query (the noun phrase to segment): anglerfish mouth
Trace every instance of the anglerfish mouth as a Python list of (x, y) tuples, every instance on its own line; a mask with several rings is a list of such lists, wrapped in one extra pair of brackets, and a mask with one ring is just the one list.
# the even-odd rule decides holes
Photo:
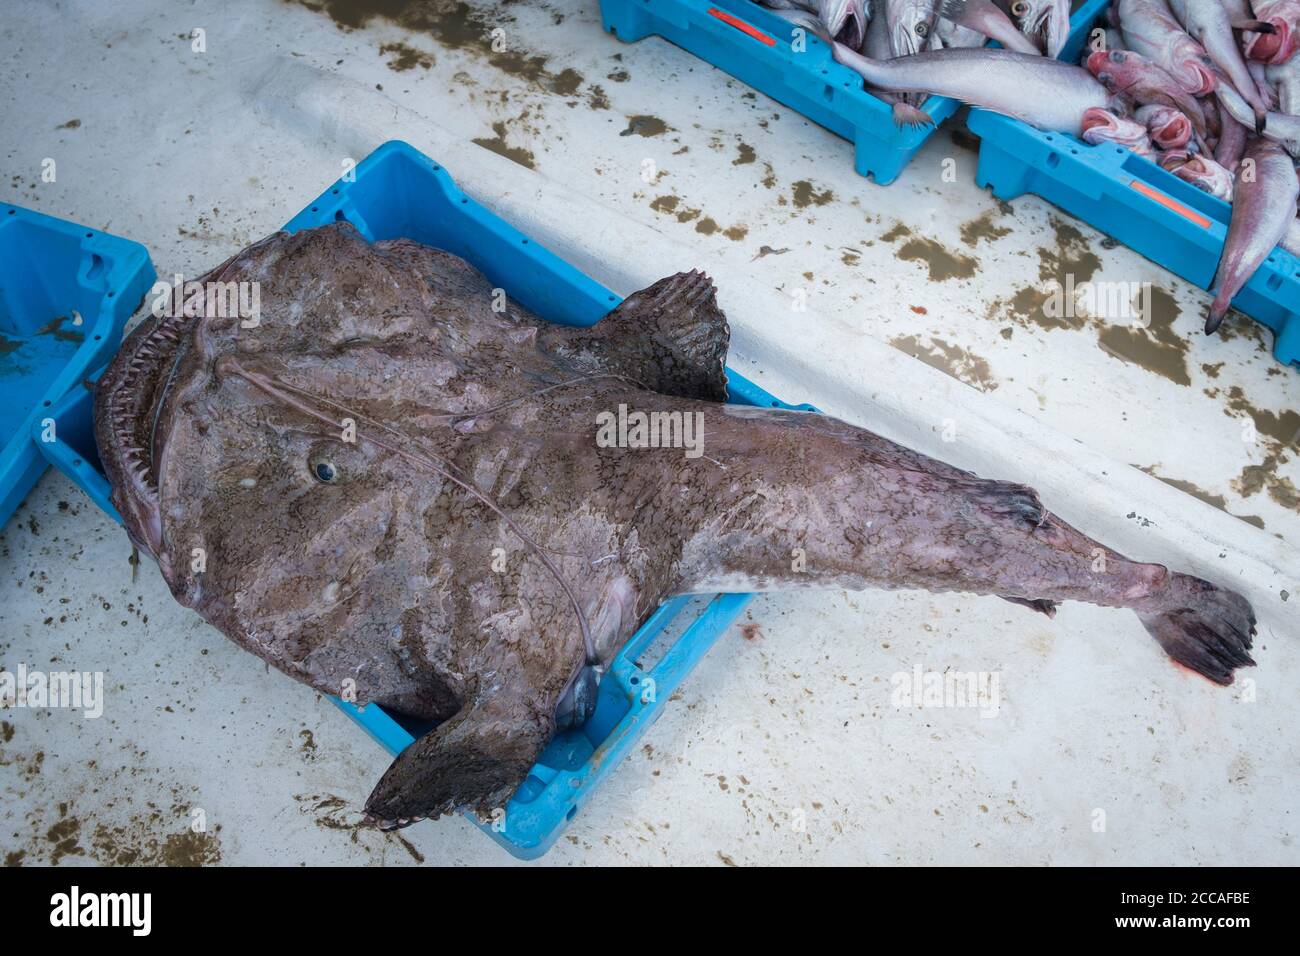
[(154, 558), (170, 581), (170, 571), (164, 546), (159, 488), (159, 465), (162, 449), (159, 420), (179, 362), (187, 350), (193, 318), (181, 316), (161, 316), (144, 321), (131, 334), (96, 386), (95, 431), (101, 459), (112, 488), (112, 500), (133, 543)]

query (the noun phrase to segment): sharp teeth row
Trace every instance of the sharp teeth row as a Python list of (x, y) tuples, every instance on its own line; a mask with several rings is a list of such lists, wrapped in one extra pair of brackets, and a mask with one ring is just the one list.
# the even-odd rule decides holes
[(161, 322), (146, 338), (136, 350), (130, 361), (127, 373), (118, 391), (112, 398), (109, 413), (119, 445), (124, 449), (123, 464), (128, 474), (151, 490), (156, 491), (150, 464), (143, 449), (137, 442), (135, 432), (137, 423), (130, 404), (136, 377), (162, 357), (163, 348), (167, 345), (178, 346), (183, 332), (182, 323), (175, 319), (168, 319)]

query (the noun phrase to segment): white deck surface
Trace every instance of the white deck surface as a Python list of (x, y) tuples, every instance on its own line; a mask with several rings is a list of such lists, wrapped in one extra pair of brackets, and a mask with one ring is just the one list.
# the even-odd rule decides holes
[[(1030, 196), (1003, 207), (973, 185), (976, 154), (941, 130), (894, 186), (882, 189), (853, 173), (850, 145), (658, 38), (627, 46), (602, 33), (594, 2), (501, 4), (470, 0), (468, 21), (431, 13), (403, 25), (377, 17), (350, 31), (298, 2), (158, 2), (11, 4), (0, 22), (0, 198), (111, 231), (148, 245), (160, 275), (195, 275), (285, 222), (356, 159), (387, 138), (404, 138), (444, 164), (470, 194), (624, 294), (676, 269), (701, 265), (716, 279), (735, 334), (732, 365), (790, 401), (806, 401), (982, 474), (1034, 483), (1051, 509), (1122, 552), (1209, 576), (1248, 595), (1261, 617), (1255, 668), (1226, 692), (1173, 668), (1129, 612), (1066, 604), (1053, 622), (995, 599), (907, 593), (765, 595), (750, 606), (751, 637), (730, 631), (543, 863), (1298, 863), (1300, 523), (1300, 375), (1272, 361), (1266, 331), (1238, 319), (1226, 341), (1199, 333), (1206, 295)], [(0, 535), (0, 666), (106, 672), (106, 715), (14, 709), (0, 715), (0, 853), (8, 862), (501, 863), (511, 859), (463, 819), (421, 824), (395, 837), (358, 827), (360, 805), (389, 759), (324, 698), (265, 667), (173, 601), (151, 565), (132, 584), (126, 536), (60, 475), (49, 473)], [(1152, 336), (1097, 317), (1055, 329), (1031, 308), (1046, 280), (1149, 282), (1158, 290)], [(999, 672), (1002, 707), (991, 720), (970, 709), (895, 709), (890, 676), (913, 669)], [(531, 169), (473, 144), (475, 138), (514, 151)], [(367, 4), (322, 1), (346, 21)], [(500, 27), (509, 53), (493, 56), (487, 32)], [(192, 809), (204, 810), (207, 833), (189, 834)], [(206, 30), (206, 53), (191, 51), (192, 28)], [(57, 181), (40, 181), (44, 158), (57, 160)]]

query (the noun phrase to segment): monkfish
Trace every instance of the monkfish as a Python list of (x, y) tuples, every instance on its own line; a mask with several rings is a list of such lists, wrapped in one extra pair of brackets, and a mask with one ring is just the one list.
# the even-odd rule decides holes
[[(1243, 597), (1206, 581), (1121, 556), (1051, 514), (1029, 486), (979, 477), (818, 413), (725, 404), (729, 328), (710, 279), (698, 271), (674, 275), (631, 295), (591, 328), (549, 324), (517, 304), (461, 257), (405, 239), (368, 242), (346, 222), (261, 240), (207, 274), (200, 283), (259, 282), (257, 319), (216, 313), (151, 316), (135, 329), (96, 386), (95, 429), (101, 456), (131, 543), (155, 559), (173, 595), (245, 649), (319, 691), (437, 723), (395, 759), (365, 804), (369, 819), (386, 828), (460, 811), (487, 813), (506, 804), (556, 730), (586, 718), (602, 670), (652, 611), (673, 594), (805, 589), (917, 588), (994, 595), (1050, 616), (1064, 599), (1131, 609), (1172, 659), (1222, 685), (1250, 660), (1254, 615)], [(696, 422), (694, 447), (677, 447), (672, 429), (650, 443), (606, 424), (647, 420)]]

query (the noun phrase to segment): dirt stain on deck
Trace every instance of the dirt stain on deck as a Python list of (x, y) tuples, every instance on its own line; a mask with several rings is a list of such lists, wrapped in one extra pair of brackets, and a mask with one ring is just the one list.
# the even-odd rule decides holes
[(751, 164), (755, 162), (756, 158), (756, 152), (754, 148), (743, 141), (738, 144), (738, 157), (732, 161), (732, 165), (737, 166)]
[(435, 62), (432, 54), (415, 48), (404, 42), (399, 41), (391, 43), (382, 44), (379, 48), (380, 54), (390, 57), (386, 64), (392, 72), (406, 72), (419, 67), (427, 70), (432, 68)]
[(675, 216), (678, 222), (685, 223), (698, 218), (701, 213), (700, 209), (683, 206), (680, 197), (671, 194), (658, 197), (650, 203), (652, 209), (663, 214)]
[(1227, 408), (1231, 411), (1251, 417), (1259, 433), (1284, 448), (1293, 450), (1300, 446), (1300, 412), (1290, 409), (1277, 412), (1258, 408), (1248, 401), (1239, 386), (1232, 386), (1227, 391)]
[(910, 239), (898, 249), (897, 258), (907, 261), (922, 262), (927, 265), (929, 281), (945, 281), (957, 278), (969, 278), (974, 275), (979, 265), (978, 259), (951, 251), (938, 242), (930, 238), (917, 237)]
[(994, 210), (988, 210), (980, 216), (961, 225), (960, 230), (960, 236), (963, 243), (973, 248), (977, 246), (980, 241), (984, 240), (992, 242), (1013, 232), (1011, 228), (996, 225), (994, 221)]
[(80, 844), (81, 823), (76, 817), (69, 815), (69, 806), (66, 802), (58, 804), (59, 820), (47, 830), (45, 837), (48, 847), (50, 865), (58, 865), (66, 856), (85, 856), (85, 850)]
[(833, 190), (827, 189), (818, 192), (809, 180), (801, 180), (792, 183), (794, 205), (798, 208), (806, 208), (813, 205), (823, 206), (831, 202), (834, 198)]
[[(463, 2), (448, 0), (429, 0), (419, 3), (403, 3), (392, 0), (284, 0), (330, 17), (340, 29), (347, 31), (365, 29), (373, 19), (385, 19), (415, 33), (427, 34), (443, 48), (480, 54), (494, 68), (532, 83), (544, 90), (563, 96), (573, 95), (584, 82), (584, 76), (569, 67), (556, 71), (549, 68), (550, 57), (512, 48), (509, 34), (492, 34), (514, 20), (508, 11), (476, 9)], [(505, 48), (493, 49), (494, 43), (500, 47), (503, 40)]]
[(121, 866), (201, 867), (219, 864), (223, 858), (219, 834), (221, 828), (219, 824), (210, 832), (197, 832), (190, 828), (190, 818), (183, 807), (173, 807), (169, 813), (156, 808), (144, 813), (133, 814), (125, 825), (98, 824), (92, 838), (95, 857), (103, 863)]
[(1269, 454), (1261, 464), (1246, 466), (1232, 483), (1235, 490), (1243, 497), (1250, 497), (1264, 490), (1276, 504), (1293, 511), (1300, 511), (1300, 491), (1291, 479), (1278, 473), (1278, 468), (1289, 460), (1281, 455)]
[(1237, 478), (1233, 480), (1233, 488), (1243, 497), (1249, 497), (1265, 491), (1275, 503), (1289, 510), (1300, 512), (1300, 491), (1291, 478), (1280, 473), (1280, 469), (1291, 462), (1300, 443), (1300, 412), (1288, 409), (1277, 412), (1258, 408), (1248, 401), (1239, 386), (1232, 386), (1227, 390), (1225, 400), (1225, 413), (1251, 423), (1258, 439), (1268, 447), (1262, 463), (1245, 466)]
[(1138, 465), (1139, 469), (1164, 483), (1196, 498), (1223, 512), (1261, 529), (1265, 527), (1263, 519), (1254, 515), (1236, 515), (1228, 509), (1226, 500), (1223, 496), (1209, 492), (1189, 481), (1167, 477), (1158, 473), (1153, 466), (1144, 466)]
[(1007, 319), (1026, 328), (1036, 327), (1046, 330), (1080, 330), (1086, 326), (1090, 317), (1078, 301), (1067, 296), (1067, 290), (1077, 290), (1090, 281), (1101, 266), (1101, 262), (1080, 230), (1063, 220), (1051, 218), (1055, 241), (1053, 246), (1040, 246), (1037, 251), (1039, 263), (1037, 284), (1021, 286), (1008, 300), (997, 300), (991, 305), (988, 316), (995, 319)]
[(1145, 324), (1124, 324), (1114, 321), (1099, 320), (1098, 344), (1107, 354), (1143, 368), (1180, 385), (1191, 385), (1187, 361), (1190, 345), (1185, 331), (1176, 327), (1181, 311), (1174, 296), (1162, 287), (1145, 286), (1135, 297), (1134, 312), (1142, 317)]
[(887, 232), (880, 237), (881, 241), (893, 243), (900, 239), (911, 235), (911, 231), (909, 227), (900, 222), (896, 222), (894, 226)]
[(659, 213), (673, 216), (681, 223), (696, 221), (695, 231), (704, 235), (712, 235), (718, 233), (733, 241), (741, 241), (748, 235), (748, 227), (743, 224), (737, 224), (723, 229), (716, 220), (708, 216), (702, 216), (702, 209), (684, 206), (680, 197), (673, 194), (667, 194), (655, 198), (650, 204), (651, 209)]
[(992, 391), (999, 387), (986, 360), (957, 346), (936, 337), (929, 337), (929, 344), (923, 344), (919, 336), (909, 335), (892, 338), (889, 343), (894, 347), (962, 382), (981, 391)]
[(635, 115), (629, 117), (628, 126), (618, 135), (623, 136), (637, 135), (643, 137), (653, 137), (661, 135), (672, 129), (662, 119), (649, 115)]
[(498, 121), (493, 123), (493, 129), (496, 135), (490, 138), (474, 138), (473, 142), (529, 169), (535, 169), (535, 159), (532, 151), (519, 147), (508, 146), (505, 139), (507, 132), (506, 123)]

